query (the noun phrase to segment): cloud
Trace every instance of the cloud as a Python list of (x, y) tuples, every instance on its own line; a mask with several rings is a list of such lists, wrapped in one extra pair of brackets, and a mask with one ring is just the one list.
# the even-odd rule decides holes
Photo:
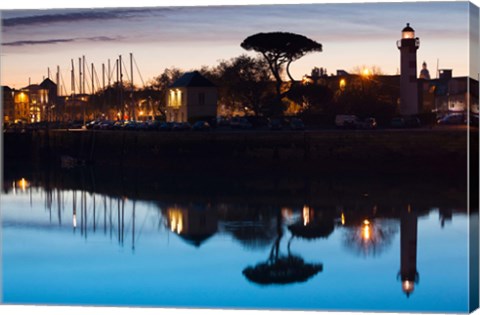
[(2, 42), (2, 46), (21, 47), (21, 46), (44, 45), (56, 44), (61, 43), (65, 43), (83, 41), (101, 42), (112, 41), (116, 40), (118, 38), (114, 38), (103, 36), (96, 36), (98, 37), (78, 38), (55, 39), (37, 40), (26, 40), (3, 43)]
[(82, 21), (92, 21), (94, 20), (99, 21), (117, 19), (122, 19), (140, 16), (140, 15), (149, 14), (158, 11), (164, 11), (168, 8), (158, 9), (143, 8), (145, 9), (126, 9), (104, 10), (92, 9), (92, 10), (72, 12), (59, 10), (58, 13), (37, 15), (20, 16), (2, 19), (2, 27), (7, 28), (21, 26), (31, 26), (40, 24), (63, 23), (68, 23)]

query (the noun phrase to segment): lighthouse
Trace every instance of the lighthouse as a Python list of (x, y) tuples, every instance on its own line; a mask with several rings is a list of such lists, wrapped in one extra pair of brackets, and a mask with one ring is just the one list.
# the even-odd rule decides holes
[(420, 43), (419, 38), (416, 38), (414, 29), (413, 29), (408, 22), (406, 26), (402, 31), (402, 39), (397, 41), (397, 46), (400, 51), (400, 61), (401, 65), (400, 82), (400, 101), (399, 114), (403, 116), (415, 115), (418, 114), (418, 95), (417, 72), (417, 58), (416, 53)]

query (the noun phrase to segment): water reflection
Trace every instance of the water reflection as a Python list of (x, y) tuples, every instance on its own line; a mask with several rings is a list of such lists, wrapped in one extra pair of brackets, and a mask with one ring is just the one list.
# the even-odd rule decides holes
[[(428, 290), (427, 267), (417, 260), (419, 220), (426, 220), (432, 212), (439, 213), (430, 224), (448, 230), (458, 214), (466, 214), (462, 187), (449, 190), (449, 194), (437, 194), (445, 187), (435, 188), (417, 193), (418, 187), (403, 186), (388, 188), (378, 185), (363, 186), (364, 182), (309, 180), (307, 185), (295, 180), (289, 183), (275, 181), (275, 185), (270, 185), (267, 179), (232, 179), (231, 187), (220, 178), (218, 183), (208, 183), (203, 186), (184, 178), (168, 179), (149, 178), (144, 182), (139, 176), (118, 181), (99, 177), (94, 173), (49, 174), (47, 178), (38, 175), (30, 177), (23, 174), (5, 180), (3, 189), (9, 203), (3, 219), (3, 226), (27, 226), (48, 231), (54, 227), (76, 239), (93, 240), (84, 244), (93, 246), (104, 239), (109, 247), (137, 255), (141, 250), (161, 254), (163, 259), (159, 266), (172, 260), (170, 268), (181, 261), (195, 267), (203, 255), (212, 257), (203, 267), (210, 266), (211, 270), (205, 269), (213, 278), (219, 271), (210, 263), (219, 257), (232, 255), (238, 262), (229, 272), (226, 278), (239, 276), (243, 282), (234, 285), (253, 284), (288, 287), (312, 284), (320, 288), (325, 279), (330, 279), (348, 274), (348, 267), (341, 269), (352, 261), (374, 263), (383, 259), (396, 262), (388, 270), (389, 285), (404, 300), (419, 290), (419, 268), (422, 272), (422, 295)], [(162, 252), (158, 245), (145, 244), (152, 236), (169, 240), (173, 244)], [(36, 211), (23, 211), (28, 200), (29, 207)], [(371, 270), (369, 276), (378, 277), (377, 270)], [(229, 249), (237, 247), (242, 249), (232, 254)], [(181, 256), (192, 251), (195, 256)], [(19, 209), (9, 208), (15, 202)], [(352, 279), (352, 288), (359, 284)], [(176, 276), (188, 276), (182, 272)], [(427, 254), (419, 252), (420, 257)]]
[(259, 263), (254, 266), (250, 266), (244, 269), (243, 272), (244, 276), (249, 280), (255, 283), (264, 285), (275, 284), (288, 284), (296, 282), (305, 282), (323, 269), (323, 265), (320, 263), (305, 263), (303, 259), (300, 256), (292, 254), (290, 247), (293, 235), (288, 242), (287, 249), (287, 255), (280, 254), (280, 243), (284, 233), (283, 232), (281, 212), (279, 210), (276, 220), (276, 225), (277, 237), (271, 249), (270, 254), (266, 262)]
[(354, 221), (352, 225), (345, 225), (344, 245), (356, 254), (367, 256), (375, 256), (380, 254), (391, 245), (395, 235), (398, 231), (397, 222), (388, 219), (366, 218), (358, 223)]
[(414, 290), (415, 286), (419, 281), (419, 274), (417, 270), (417, 241), (418, 217), (416, 212), (411, 210), (411, 206), (408, 206), (406, 211), (403, 212), (400, 217), (400, 225), (401, 235), (400, 240), (401, 260), (400, 271), (398, 275), (402, 283), (402, 289), (408, 298)]
[(335, 212), (330, 211), (326, 210), (327, 211), (315, 210), (314, 208), (304, 204), (302, 212), (302, 217), (297, 219), (296, 222), (288, 226), (288, 228), (292, 234), (294, 236), (307, 239), (328, 238), (329, 235), (333, 233), (334, 229), (335, 221)]
[(217, 210), (221, 219), (221, 230), (230, 235), (243, 246), (246, 250), (262, 250), (270, 247), (277, 236), (276, 225), (277, 227), (277, 219), (276, 210), (267, 206), (251, 205), (239, 204), (232, 206), (233, 204), (221, 203), (217, 205)]
[(187, 206), (182, 206), (174, 205), (166, 207), (166, 210), (162, 211), (162, 215), (166, 218), (167, 227), (174, 233), (180, 236), (183, 240), (192, 245), (199, 247), (209, 238), (217, 232), (218, 224), (218, 220), (217, 215), (210, 205), (195, 204)]

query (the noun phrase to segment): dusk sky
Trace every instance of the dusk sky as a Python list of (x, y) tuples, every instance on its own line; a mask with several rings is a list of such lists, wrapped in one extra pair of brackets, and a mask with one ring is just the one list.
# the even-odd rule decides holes
[[(50, 66), (53, 80), (57, 65), (60, 67), (66, 90), (70, 90), (70, 60), (74, 59), (76, 67), (80, 56), (85, 55), (88, 67), (93, 61), (101, 83), (101, 67), (109, 58), (113, 64), (118, 55), (122, 55), (129, 72), (129, 53), (133, 53), (145, 83), (162, 72), (166, 68), (174, 66), (184, 70), (199, 69), (202, 65), (215, 66), (219, 60), (232, 58), (245, 53), (255, 56), (255, 52), (247, 52), (240, 47), (240, 43), (248, 36), (258, 32), (284, 31), (302, 34), (322, 44), (323, 52), (310, 54), (292, 64), (291, 69), (295, 78), (300, 79), (314, 67), (323, 67), (333, 74), (338, 69), (351, 70), (362, 65), (379, 67), (385, 75), (398, 73), (400, 56), (396, 44), (406, 23), (410, 22), (421, 42), (417, 55), (419, 71), (423, 61), (427, 62), (430, 72), (434, 78), (438, 59), (440, 68), (453, 69), (454, 76), (468, 76), (469, 2), (406, 2), (402, 3), (353, 3), (235, 6), (133, 8), (31, 10), (2, 10), (2, 21), (1, 84), (20, 89), (27, 85), (30, 77), (33, 83), (40, 83)], [(141, 85), (137, 71), (135, 73), (136, 85)]]

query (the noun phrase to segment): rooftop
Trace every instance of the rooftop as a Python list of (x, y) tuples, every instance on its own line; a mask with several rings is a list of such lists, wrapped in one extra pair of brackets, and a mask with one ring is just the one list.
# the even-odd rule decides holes
[(175, 87), (216, 87), (213, 83), (203, 76), (197, 71), (192, 71), (194, 72), (188, 72), (186, 73), (175, 81), (170, 87), (174, 88)]

